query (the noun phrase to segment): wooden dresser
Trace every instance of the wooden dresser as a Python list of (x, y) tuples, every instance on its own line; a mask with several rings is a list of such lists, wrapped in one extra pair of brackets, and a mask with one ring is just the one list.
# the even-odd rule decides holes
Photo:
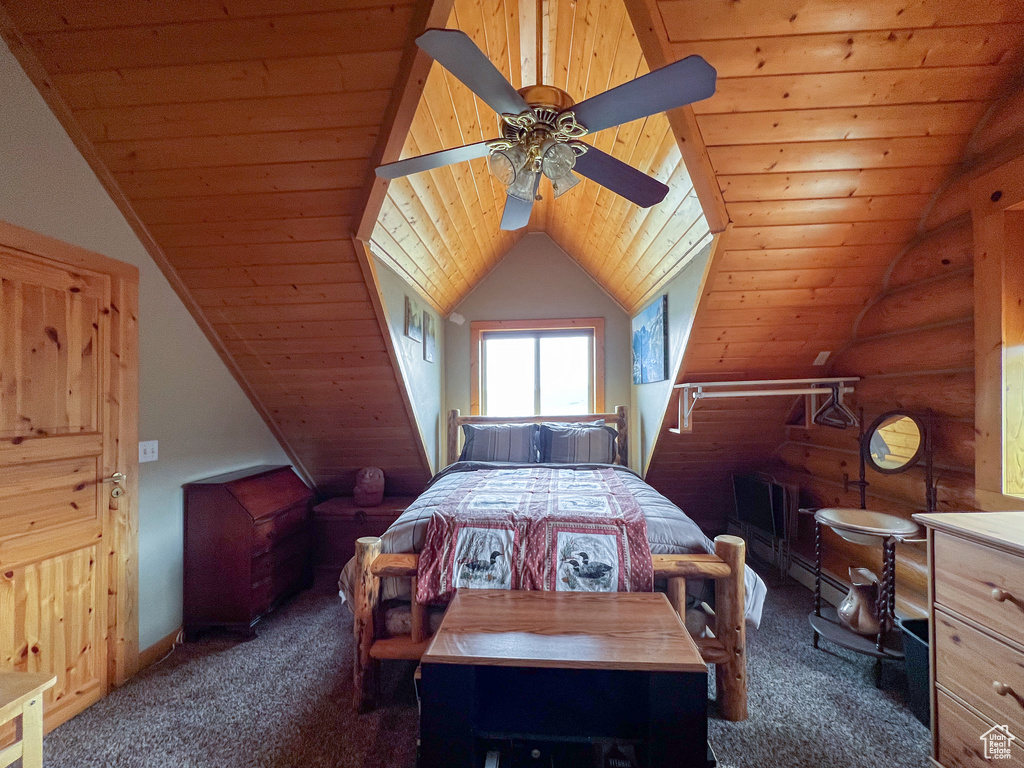
[(284, 599), (310, 583), (310, 568), (312, 492), (289, 466), (258, 466), (185, 484), (184, 627), (188, 639), (208, 628), (221, 627), (248, 632), (261, 617)]
[(351, 497), (339, 497), (330, 499), (315, 506), (313, 514), (315, 535), (314, 556), (314, 589), (319, 592), (337, 593), (339, 576), (346, 563), (354, 556), (356, 539), (370, 536), (379, 537), (414, 501), (416, 497), (390, 497), (386, 496), (380, 505), (371, 507), (361, 506)]
[[(918, 514), (913, 517), (928, 528), (931, 654), (933, 762), (946, 768), (963, 768), (999, 765), (1024, 766), (1024, 512), (1005, 513), (970, 513)], [(1009, 742), (1011, 758), (985, 759), (986, 733), (991, 746), (1002, 741), (1004, 728), (1017, 739)]]

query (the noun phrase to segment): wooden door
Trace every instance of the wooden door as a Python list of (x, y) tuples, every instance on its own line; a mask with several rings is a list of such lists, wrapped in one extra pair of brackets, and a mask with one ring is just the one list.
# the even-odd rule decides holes
[[(137, 302), (138, 272), (134, 267), (0, 222), (0, 670), (56, 673), (58, 682), (46, 695), (45, 711), (48, 730), (81, 711), (131, 675), (137, 658)], [(118, 471), (127, 477), (118, 484), (107, 481)]]

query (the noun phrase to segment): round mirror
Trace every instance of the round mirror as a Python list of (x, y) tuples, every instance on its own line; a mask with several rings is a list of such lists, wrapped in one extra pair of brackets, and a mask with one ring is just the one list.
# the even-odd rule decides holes
[(924, 447), (924, 427), (916, 417), (900, 412), (889, 412), (878, 417), (864, 435), (862, 449), (865, 460), (871, 467), (879, 472), (888, 474), (900, 472), (913, 466), (921, 457)]

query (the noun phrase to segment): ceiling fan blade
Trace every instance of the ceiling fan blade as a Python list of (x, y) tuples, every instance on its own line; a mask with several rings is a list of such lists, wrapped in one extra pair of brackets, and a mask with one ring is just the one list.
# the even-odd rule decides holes
[(471, 38), (462, 31), (447, 29), (429, 29), (416, 39), (417, 45), (475, 93), (480, 98), (499, 114), (519, 114), (530, 109), (529, 105), (482, 51), (474, 44)]
[(708, 98), (714, 94), (717, 74), (715, 69), (702, 58), (695, 54), (579, 103), (570, 109), (575, 115), (577, 120), (592, 133)]
[(500, 229), (508, 231), (513, 231), (525, 227), (529, 222), (540, 181), (540, 174), (537, 174), (534, 185), (534, 195), (531, 200), (525, 201), (507, 194)]
[(645, 208), (661, 202), (669, 191), (669, 187), (629, 165), (595, 148), (591, 148), (576, 159), (574, 171), (596, 182), (636, 204)]
[(472, 144), (418, 156), (383, 165), (376, 169), (376, 176), (387, 179), (392, 179), (465, 161), (486, 157), (490, 152), (487, 141), (483, 141)]

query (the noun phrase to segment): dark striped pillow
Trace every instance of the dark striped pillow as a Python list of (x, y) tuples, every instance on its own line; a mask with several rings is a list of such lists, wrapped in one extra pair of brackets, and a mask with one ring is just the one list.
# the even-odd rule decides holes
[(577, 463), (613, 463), (616, 455), (615, 451), (616, 431), (601, 421), (592, 423), (568, 425), (552, 424), (541, 424), (538, 442), (541, 462), (570, 464)]
[(464, 446), (459, 461), (493, 461), (527, 463), (535, 463), (537, 459), (534, 437), (536, 424), (514, 424), (482, 425), (462, 424), (465, 439)]

